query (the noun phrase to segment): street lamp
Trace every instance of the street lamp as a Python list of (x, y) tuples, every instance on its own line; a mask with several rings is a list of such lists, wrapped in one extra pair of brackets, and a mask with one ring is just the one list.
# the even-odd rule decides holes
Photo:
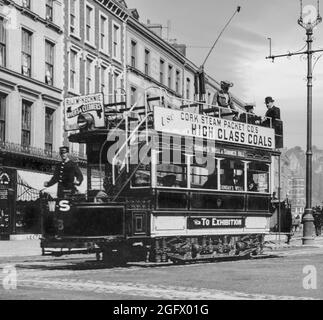
[[(315, 19), (304, 22), (303, 19), (303, 9), (302, 0), (300, 0), (301, 10), (300, 17), (298, 20), (299, 25), (306, 30), (307, 40), (306, 38), (307, 50), (302, 52), (298, 52), (272, 56), (271, 51), (271, 41), (270, 44), (270, 56), (266, 57), (266, 59), (272, 59), (273, 63), (275, 58), (282, 57), (290, 57), (296, 55), (302, 55), (306, 54), (308, 59), (307, 60), (307, 139), (306, 162), (306, 204), (302, 220), (303, 226), (303, 234), (302, 243), (305, 245), (312, 244), (314, 240), (313, 235), (313, 222), (314, 220), (312, 212), (312, 98), (313, 76), (312, 74), (313, 70), (312, 59), (313, 61), (313, 53), (322, 52), (322, 49), (316, 50), (312, 50), (313, 34), (313, 30), (318, 24), (322, 22), (322, 18), (319, 13), (319, 0), (317, 2), (317, 14)], [(307, 6), (311, 13), (316, 12), (316, 8), (312, 6)]]
[[(313, 235), (313, 221), (314, 221), (312, 209), (312, 97), (313, 77), (312, 73), (313, 69), (312, 62), (313, 51), (312, 50), (313, 34), (313, 30), (322, 20), (319, 11), (315, 20), (304, 23), (302, 16), (302, 11), (303, 9), (301, 0), (301, 14), (298, 23), (300, 26), (306, 30), (307, 40), (307, 58), (308, 56), (307, 65), (307, 139), (306, 162), (306, 204), (305, 211), (302, 218), (303, 228), (303, 233), (302, 244), (312, 244), (314, 240)], [(318, 2), (318, 10), (319, 8), (319, 0)]]

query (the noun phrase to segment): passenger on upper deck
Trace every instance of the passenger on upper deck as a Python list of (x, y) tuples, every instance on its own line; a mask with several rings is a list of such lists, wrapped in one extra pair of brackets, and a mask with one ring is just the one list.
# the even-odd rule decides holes
[[(223, 108), (227, 108), (232, 110), (231, 111), (236, 117), (238, 114), (238, 112), (232, 100), (231, 93), (230, 95), (229, 88), (232, 87), (233, 87), (233, 83), (228, 81), (221, 81), (220, 86), (221, 86), (221, 90), (217, 92), (217, 93), (215, 97), (217, 105)], [(222, 112), (219, 113), (222, 114)]]
[(254, 114), (254, 106), (253, 104), (249, 104), (245, 106), (246, 113), (242, 113), (239, 118), (239, 121), (250, 124), (260, 124), (261, 122), (261, 117), (258, 116)]
[(265, 117), (262, 123), (265, 127), (266, 126), (270, 127), (270, 119), (267, 118), (270, 118), (272, 119), (272, 127), (275, 127), (275, 124), (276, 120), (280, 120), (280, 110), (278, 107), (274, 106), (274, 102), (273, 98), (269, 96), (265, 98), (265, 103), (267, 107), (267, 111), (265, 115)]

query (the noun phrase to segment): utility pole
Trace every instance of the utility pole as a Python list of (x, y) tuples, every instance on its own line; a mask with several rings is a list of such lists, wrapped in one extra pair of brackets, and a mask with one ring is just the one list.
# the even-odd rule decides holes
[(319, 0), (317, 2), (318, 9), (317, 12), (317, 16), (315, 20), (304, 23), (302, 14), (303, 12), (302, 0), (300, 0), (301, 10), (300, 17), (298, 20), (299, 25), (306, 30), (306, 36), (307, 50), (302, 52), (298, 52), (279, 55), (271, 55), (265, 58), (268, 59), (272, 59), (273, 63), (275, 58), (284, 57), (288, 57), (296, 55), (307, 55), (307, 139), (306, 162), (306, 204), (305, 211), (302, 218), (303, 228), (303, 236), (302, 241), (303, 245), (311, 244), (314, 242), (313, 233), (313, 226), (312, 197), (312, 106), (313, 68), (312, 62), (314, 53), (323, 51), (322, 49), (318, 50), (312, 50), (313, 36), (313, 30), (318, 24), (322, 22), (322, 18), (319, 12)]

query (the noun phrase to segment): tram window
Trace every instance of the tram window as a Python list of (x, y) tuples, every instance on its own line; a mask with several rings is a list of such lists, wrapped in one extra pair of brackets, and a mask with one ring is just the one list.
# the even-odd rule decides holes
[(221, 190), (236, 191), (244, 191), (244, 165), (242, 161), (238, 160), (228, 159), (221, 160), (220, 171)]
[(158, 164), (157, 167), (157, 185), (160, 186), (165, 187), (182, 188), (186, 188), (187, 186), (186, 175), (186, 165), (164, 164)]
[(248, 168), (247, 182), (248, 184), (248, 191), (253, 192), (269, 193), (269, 166), (265, 163), (263, 163), (254, 161), (249, 163)]
[(148, 166), (140, 166), (139, 168), (134, 175), (134, 176), (131, 183), (132, 187), (148, 187), (151, 185), (151, 181), (150, 176), (151, 176), (150, 171), (150, 165), (146, 165)]
[[(217, 177), (217, 170), (216, 161), (214, 158), (213, 162), (214, 161), (212, 166), (198, 166), (193, 164), (191, 167), (191, 172), (190, 176), (191, 182), (191, 188), (206, 189), (216, 189), (218, 188)], [(209, 161), (208, 164), (210, 164)]]

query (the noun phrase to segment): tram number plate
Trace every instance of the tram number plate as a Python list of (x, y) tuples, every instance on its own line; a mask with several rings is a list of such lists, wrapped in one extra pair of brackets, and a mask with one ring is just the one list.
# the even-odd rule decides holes
[(215, 228), (244, 228), (245, 226), (245, 218), (240, 217), (236, 218), (226, 218), (206, 217), (189, 217), (187, 221), (187, 228), (190, 229), (194, 229)]

